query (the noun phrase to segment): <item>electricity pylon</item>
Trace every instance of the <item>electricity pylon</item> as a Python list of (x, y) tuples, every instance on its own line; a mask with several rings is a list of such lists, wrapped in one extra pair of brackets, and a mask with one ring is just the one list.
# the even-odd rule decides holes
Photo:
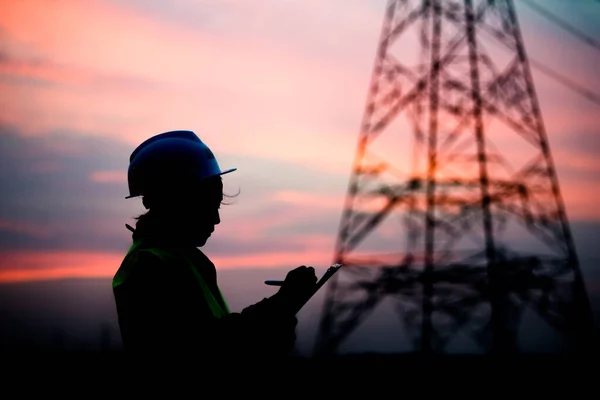
[(390, 0), (387, 5), (333, 260), (344, 265), (328, 284), (315, 349), (316, 354), (332, 354), (385, 301), (395, 310), (414, 351), (441, 353), (460, 331), (485, 353), (519, 353), (519, 327), (525, 311), (530, 309), (565, 340), (567, 350), (588, 350), (594, 333), (594, 322), (564, 206), (536, 93), (514, 6), (511, 0)]

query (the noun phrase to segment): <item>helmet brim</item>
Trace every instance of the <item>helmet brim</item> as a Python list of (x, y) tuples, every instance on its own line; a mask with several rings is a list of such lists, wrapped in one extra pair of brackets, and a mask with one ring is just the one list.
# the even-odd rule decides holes
[[(237, 168), (235, 167), (223, 171), (215, 175), (212, 175), (208, 177), (202, 178), (204, 179), (211, 178), (209, 177), (219, 176), (233, 172), (237, 170)], [(143, 194), (139, 193), (141, 194), (137, 194), (126, 196), (125, 199), (135, 198), (136, 197), (143, 196)]]

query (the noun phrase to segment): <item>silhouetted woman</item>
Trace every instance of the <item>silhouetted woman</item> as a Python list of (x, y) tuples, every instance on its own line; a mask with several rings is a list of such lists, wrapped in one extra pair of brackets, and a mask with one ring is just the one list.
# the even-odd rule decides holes
[(142, 196), (147, 213), (139, 217), (132, 235), (132, 245), (113, 279), (113, 288), (124, 350), (131, 353), (142, 352), (150, 355), (159, 353), (182, 354), (201, 354), (207, 357), (285, 356), (294, 348), (298, 305), (303, 303), (313, 292), (317, 280), (313, 267), (300, 266), (288, 272), (284, 283), (276, 294), (246, 308), (238, 314), (230, 312), (218, 286), (215, 266), (199, 248), (204, 245), (220, 221), (219, 208), (223, 201), (222, 175), (236, 170), (221, 170), (213, 153), (192, 131), (171, 131), (154, 136), (140, 144), (131, 155), (128, 172), (129, 198)]

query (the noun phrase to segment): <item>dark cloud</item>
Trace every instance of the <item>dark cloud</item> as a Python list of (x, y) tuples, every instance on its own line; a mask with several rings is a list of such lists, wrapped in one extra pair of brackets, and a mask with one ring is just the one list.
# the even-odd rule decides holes
[[(91, 135), (73, 131), (49, 132), (43, 136), (25, 137), (16, 129), (4, 126), (0, 130), (0, 190), (3, 194), (0, 206), (0, 249), (25, 249), (122, 251), (130, 242), (130, 232), (123, 226), (127, 222), (133, 225), (134, 209), (139, 203), (138, 199), (126, 200), (127, 186), (125, 181), (98, 183), (89, 178), (94, 171), (121, 171), (125, 175), (132, 146), (108, 138), (100, 134)], [(301, 252), (308, 246), (296, 237), (315, 235), (330, 237), (333, 245), (341, 217), (343, 199), (346, 194), (347, 179), (338, 174), (292, 163), (248, 157), (223, 157), (220, 164), (236, 166), (241, 169), (225, 178), (225, 187), (230, 193), (240, 192), (231, 205), (222, 207), (223, 221), (207, 245), (210, 255), (240, 255), (280, 251)], [(589, 260), (600, 258), (595, 241), (599, 232), (597, 222), (576, 222), (572, 224), (581, 259)], [(296, 204), (280, 201), (273, 193), (280, 190), (312, 194), (340, 200), (340, 209), (325, 206)], [(248, 239), (245, 234), (236, 235), (238, 229), (242, 232), (257, 230), (261, 235)]]
[(1, 48), (0, 49), (0, 65), (8, 63), (10, 60), (10, 58), (7, 51)]
[(600, 162), (598, 158), (600, 155), (600, 131), (589, 131), (561, 135), (555, 138), (550, 144), (555, 159), (558, 176), (561, 181), (568, 182), (580, 182), (585, 184), (596, 185), (600, 171)]
[[(125, 228), (124, 223), (135, 224), (133, 218), (143, 211), (138, 199), (125, 200), (127, 185), (125, 180), (131, 146), (102, 135), (70, 131), (56, 131), (33, 137), (26, 137), (13, 127), (0, 126), (0, 190), (3, 194), (0, 210), (0, 249), (105, 250), (121, 250), (130, 242), (130, 232)], [(277, 202), (273, 195), (276, 190), (305, 191), (328, 195), (344, 195), (345, 187), (325, 171), (279, 161), (244, 157), (233, 163), (240, 168), (232, 185), (225, 184), (228, 193), (240, 193), (233, 200), (234, 204), (225, 207), (224, 215), (238, 207), (245, 209), (241, 216), (233, 217), (222, 222), (230, 232), (236, 230), (230, 225), (256, 224), (275, 215), (281, 217), (281, 224), (265, 234), (273, 237), (266, 241), (259, 237), (249, 242), (236, 239), (235, 235), (226, 237), (215, 234), (210, 247), (220, 253), (243, 253), (264, 252), (275, 249), (298, 250), (288, 239), (297, 233), (305, 234), (331, 232), (333, 226), (337, 226), (338, 212), (330, 213), (327, 208), (310, 210), (305, 219), (297, 217), (305, 214), (296, 210), (293, 204)], [(123, 173), (123, 180), (115, 182), (94, 182), (90, 176), (97, 171), (114, 171)]]
[[(582, 132), (570, 132), (569, 134), (559, 135), (552, 139), (550, 144), (552, 148), (564, 150), (578, 154), (595, 157), (600, 156), (600, 127), (598, 130)], [(600, 126), (600, 116), (598, 120)]]
[(596, 282), (600, 283), (600, 249), (597, 244), (600, 237), (600, 221), (571, 221), (570, 224), (575, 243), (575, 247), (582, 264), (585, 264), (586, 271), (587, 271), (595, 277)]
[[(120, 227), (128, 216), (118, 205), (126, 195), (126, 182), (107, 182), (99, 183), (92, 181), (91, 176), (94, 171), (121, 169), (125, 175), (131, 146), (105, 138), (101, 134), (91, 135), (69, 131), (49, 133), (43, 136), (25, 137), (13, 128), (2, 126), (0, 130), (0, 190), (3, 194), (0, 210), (0, 220), (5, 222), (0, 228), (0, 248), (83, 249), (97, 249), (122, 248), (119, 238)], [(112, 221), (115, 225), (114, 232), (107, 228)], [(28, 229), (19, 229), (23, 225)]]

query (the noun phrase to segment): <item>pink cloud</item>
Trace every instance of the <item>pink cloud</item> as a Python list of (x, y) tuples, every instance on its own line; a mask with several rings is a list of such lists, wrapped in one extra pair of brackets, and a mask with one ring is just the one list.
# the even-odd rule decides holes
[(12, 77), (14, 79), (24, 78), (55, 83), (73, 85), (79, 85), (90, 82), (94, 76), (90, 72), (69, 66), (60, 66), (52, 64), (48, 62), (24, 60), (20, 60), (8, 59), (0, 64), (0, 74)]
[[(4, 101), (3, 119), (30, 132), (48, 130), (63, 126), (84, 131), (103, 131), (134, 143), (157, 131), (174, 129), (173, 120), (181, 127), (198, 127), (202, 130), (221, 132), (212, 139), (213, 147), (243, 154), (249, 152), (260, 156), (304, 160), (310, 157), (321, 158), (314, 148), (314, 140), (333, 134), (323, 132), (323, 127), (315, 127), (315, 119), (330, 118), (329, 114), (344, 105), (338, 101), (339, 93), (335, 87), (343, 87), (346, 96), (353, 87), (347, 83), (357, 81), (352, 68), (330, 61), (315, 59), (299, 59), (293, 50), (275, 49), (262, 42), (210, 37), (205, 34), (171, 28), (127, 11), (95, 1), (87, 4), (60, 2), (45, 14), (43, 4), (21, 3), (13, 5), (3, 28), (18, 42), (34, 43), (45, 55), (65, 61), (60, 65), (44, 66), (8, 67), (7, 73), (29, 76), (76, 84), (68, 90), (63, 87), (22, 87), (3, 83), (1, 89), (11, 101)], [(94, 82), (95, 77), (102, 73), (127, 75), (140, 79), (171, 84), (160, 90), (111, 86), (107, 88)], [(286, 138), (291, 135), (307, 138), (290, 148)], [(21, 27), (24, 19), (37, 28), (23, 32)], [(58, 29), (47, 22), (53, 19), (62, 21)], [(246, 138), (250, 139), (263, 145), (248, 146)], [(253, 134), (242, 134), (253, 125)], [(231, 110), (236, 110), (236, 118), (230, 118)], [(354, 89), (362, 94), (364, 90), (362, 86)], [(235, 141), (227, 139), (233, 135), (240, 139)], [(365, 75), (361, 73), (360, 80), (366, 82)], [(331, 145), (323, 148), (335, 148), (335, 141)], [(244, 66), (243, 71), (238, 70), (241, 62)], [(88, 18), (92, 10), (95, 19)], [(29, 13), (28, 4), (35, 10)]]
[[(220, 237), (234, 237), (236, 242), (245, 243), (253, 243), (263, 240), (268, 240), (271, 234), (269, 230), (288, 227), (292, 227), (296, 224), (301, 223), (316, 217), (323, 215), (324, 207), (306, 207), (299, 204), (291, 204), (286, 207), (278, 207), (277, 201), (266, 208), (264, 206), (248, 208), (245, 213), (230, 217), (223, 214), (221, 217), (223, 221), (216, 229)], [(291, 231), (289, 237), (295, 236)]]
[[(33, 136), (62, 129), (105, 134), (134, 146), (151, 134), (173, 129), (195, 129), (216, 151), (234, 162), (249, 156), (280, 160), (333, 174), (346, 182), (351, 169), (382, 13), (376, 21), (355, 11), (331, 28), (332, 36), (321, 37), (323, 41), (338, 39), (340, 53), (310, 53), (311, 44), (286, 48), (265, 36), (243, 36), (244, 31), (221, 36), (168, 24), (133, 11), (98, 0), (83, 2), (68, 0), (51, 2), (26, 0), (7, 3), (0, 26), (7, 40), (8, 59), (0, 64), (0, 74), (7, 78), (0, 82), (0, 119)], [(271, 214), (247, 207), (234, 223), (218, 226), (219, 231), (245, 244), (268, 238), (269, 229), (289, 228), (332, 211), (340, 213), (345, 192), (335, 196), (294, 190), (265, 195), (267, 209), (274, 204)], [(597, 131), (598, 121), (595, 109), (582, 106), (575, 94), (548, 79), (540, 79), (533, 71), (559, 174), (564, 168), (592, 172), (600, 169), (596, 159), (578, 150), (566, 150), (552, 144), (581, 130)], [(104, 257), (99, 253), (57, 252), (13, 255), (12, 260), (30, 268), (9, 272), (14, 279), (33, 279), (38, 272), (40, 277), (110, 275), (122, 255), (114, 254)], [(329, 260), (332, 237), (290, 234), (289, 243), (306, 244), (307, 252), (273, 251), (222, 257), (217, 260), (221, 267), (290, 265), (299, 260)], [(568, 179), (561, 182), (569, 215), (574, 218), (600, 218), (595, 202), (597, 178)], [(518, 136), (496, 124), (488, 132), (503, 153), (513, 160), (527, 160), (534, 149)], [(126, 171), (116, 166), (90, 174), (89, 179), (97, 183), (125, 182)], [(44, 236), (39, 226), (3, 221), (0, 228)], [(301, 2), (296, 5), (300, 22), (324, 9), (314, 4)], [(69, 143), (57, 142), (53, 151), (66, 155), (81, 151)], [(594, 83), (591, 69), (580, 68), (574, 73), (578, 81)], [(61, 166), (41, 163), (30, 166), (36, 172), (54, 172)], [(412, 149), (390, 146), (386, 149), (397, 158), (399, 148), (409, 155)], [(358, 49), (358, 32), (372, 35)], [(110, 221), (97, 223), (105, 231), (115, 230)], [(412, 135), (412, 131), (391, 131), (385, 135)], [(327, 4), (326, 12), (337, 15), (336, 6)], [(301, 22), (308, 36), (319, 34)], [(558, 60), (557, 70), (565, 67), (567, 60)], [(261, 11), (271, 16), (272, 11), (266, 6)], [(329, 19), (319, 13), (321, 24)], [(544, 43), (538, 36), (532, 43)], [(275, 170), (270, 178), (278, 178)]]
[(272, 198), (274, 201), (299, 206), (305, 209), (311, 208), (320, 210), (331, 209), (339, 210), (343, 205), (341, 196), (336, 195), (332, 195), (294, 191), (277, 191), (273, 193)]

